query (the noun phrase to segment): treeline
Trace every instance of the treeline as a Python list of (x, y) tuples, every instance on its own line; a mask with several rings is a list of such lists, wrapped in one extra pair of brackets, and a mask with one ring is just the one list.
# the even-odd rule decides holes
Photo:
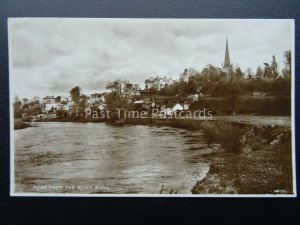
[(188, 82), (179, 81), (169, 86), (167, 86), (158, 91), (158, 90), (153, 89), (149, 91), (151, 94), (172, 95), (179, 95), (185, 97), (197, 93), (202, 95), (205, 97), (226, 97), (231, 90), (233, 84), (234, 91), (241, 95), (253, 96), (260, 95), (290, 95), (291, 91), (291, 78), (287, 77), (275, 79), (265, 79), (261, 78), (251, 79), (243, 79), (239, 78), (236, 74), (232, 74), (234, 78), (232, 84), (227, 76), (223, 74), (223, 72), (211, 67), (209, 73), (208, 78), (200, 74), (190, 78)]
[[(270, 96), (281, 98), (273, 101), (266, 100), (261, 102), (262, 107), (267, 105), (274, 110), (271, 114), (277, 114), (288, 115), (290, 111), (291, 81), (291, 51), (286, 51), (284, 55), (285, 59), (285, 68), (279, 73), (275, 56), (272, 57), (271, 63), (264, 63), (264, 68), (258, 67), (255, 74), (248, 68), (245, 75), (239, 67), (230, 69), (230, 74), (226, 73), (221, 69), (211, 65), (206, 66), (201, 72), (185, 69), (181, 75), (188, 75), (188, 81), (180, 79), (172, 84), (166, 86), (159, 90), (155, 89), (151, 89), (145, 92), (147, 99), (151, 99), (151, 95), (158, 95), (174, 97), (177, 102), (184, 103), (186, 99), (189, 95), (198, 95), (199, 104), (195, 104), (191, 106), (196, 110), (204, 105), (211, 110), (216, 112), (220, 111), (233, 114), (238, 113), (255, 113), (255, 109), (259, 114), (265, 114), (265, 108), (259, 109), (255, 102), (249, 102), (246, 97), (257, 96), (269, 97)], [(102, 94), (105, 98), (105, 104), (103, 104), (104, 110), (114, 111), (119, 108), (130, 110), (135, 108), (133, 101), (138, 100), (143, 97), (135, 97), (130, 81), (116, 80), (105, 85), (108, 92)], [(86, 108), (90, 107), (91, 110), (95, 111), (99, 110), (99, 105), (95, 104), (91, 105), (88, 102), (88, 96), (81, 93), (81, 88), (78, 85), (69, 91), (73, 104), (69, 110), (51, 109), (47, 112), (52, 112), (61, 117), (84, 117)], [(25, 98), (21, 100), (16, 96), (13, 104), (15, 117), (21, 117), (24, 112), (37, 115), (43, 111), (42, 105), (38, 100), (30, 101)], [(55, 102), (61, 102), (61, 96), (55, 97)], [(247, 105), (252, 106), (250, 111), (247, 109)], [(282, 106), (290, 108), (284, 111)], [(218, 97), (219, 100), (213, 99)]]
[(41, 108), (40, 102), (38, 99), (38, 97), (34, 97), (32, 102), (28, 100), (30, 99), (24, 98), (22, 100), (16, 95), (14, 99), (13, 105), (14, 115), (15, 118), (21, 118), (23, 113), (26, 112), (29, 114), (36, 114), (34, 115), (40, 114), (42, 109)]
[(233, 91), (235, 94), (252, 96), (253, 95), (290, 95), (291, 91), (291, 51), (287, 51), (284, 53), (285, 63), (285, 68), (279, 73), (278, 68), (278, 64), (273, 54), (271, 63), (264, 63), (264, 68), (259, 66), (254, 74), (249, 67), (244, 74), (239, 66), (231, 70), (231, 75), (226, 74), (223, 70), (212, 65), (207, 65), (200, 73), (193, 69), (185, 69), (182, 74), (184, 75), (189, 74), (188, 82), (180, 80), (171, 85), (167, 85), (160, 90), (152, 89), (148, 92), (155, 94), (168, 95), (179, 95), (185, 97), (192, 94), (200, 93), (205, 96), (212, 97), (226, 97), (227, 94)]

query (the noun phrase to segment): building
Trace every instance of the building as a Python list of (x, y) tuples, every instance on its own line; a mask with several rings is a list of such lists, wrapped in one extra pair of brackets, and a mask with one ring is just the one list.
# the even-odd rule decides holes
[(126, 87), (125, 87), (127, 91), (133, 91), (134, 87), (132, 83), (126, 83)]
[(179, 81), (184, 82), (189, 82), (190, 78), (197, 75), (198, 74), (197, 70), (193, 69), (195, 68), (191, 68), (187, 69), (187, 67), (180, 75)]
[(222, 63), (223, 72), (225, 72), (229, 79), (230, 78), (232, 77), (232, 64), (230, 62), (229, 48), (228, 45), (228, 40), (226, 37), (226, 42), (225, 57), (223, 64)]
[(104, 95), (99, 93), (93, 93), (95, 94), (91, 94), (89, 100), (88, 98), (88, 103), (91, 104), (97, 104), (104, 103), (105, 101)]
[(138, 84), (134, 84), (134, 90), (137, 90), (135, 91), (141, 90), (140, 85)]
[(47, 96), (42, 99), (41, 109), (45, 112), (54, 111), (58, 110), (58, 105), (59, 103), (55, 101), (55, 97), (53, 96)]
[(54, 103), (55, 101), (55, 100), (54, 96), (47, 96), (43, 98), (42, 103), (46, 103), (44, 104), (49, 103)]
[(190, 104), (194, 102), (197, 102), (199, 99), (199, 94), (191, 94), (193, 95), (189, 95), (185, 100), (185, 102)]
[(60, 103), (65, 104), (67, 104), (68, 101), (68, 97), (65, 96), (61, 96)]
[(42, 110), (47, 111), (45, 112), (54, 111), (52, 112), (59, 110), (59, 107), (60, 103), (52, 102), (54, 103), (46, 103), (42, 104)]
[(189, 76), (188, 71), (186, 68), (183, 73), (180, 74), (180, 81), (187, 82), (189, 81)]
[(167, 78), (165, 75), (163, 78), (158, 76), (154, 77), (150, 77), (150, 78), (145, 80), (145, 91), (149, 91), (150, 89), (154, 89), (159, 91), (160, 90), (166, 86), (169, 85), (173, 84), (174, 82), (171, 78)]
[(176, 103), (172, 103), (168, 104), (164, 106), (161, 107), (161, 112), (165, 113), (165, 114), (170, 116), (171, 115), (175, 114), (178, 111), (182, 111), (184, 110), (184, 106), (182, 104)]

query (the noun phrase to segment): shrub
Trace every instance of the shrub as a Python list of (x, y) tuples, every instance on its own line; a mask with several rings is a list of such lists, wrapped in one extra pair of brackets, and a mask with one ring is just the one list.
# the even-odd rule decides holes
[(204, 135), (205, 139), (208, 143), (209, 144), (210, 144), (216, 141), (216, 133), (215, 128), (216, 130), (215, 124), (214, 126), (213, 122), (204, 121), (202, 124), (202, 128)]
[(222, 122), (203, 122), (202, 127), (204, 134), (205, 137), (208, 143), (216, 142), (221, 144), (221, 145), (227, 152), (234, 153), (240, 153), (241, 151), (242, 145), (240, 139), (242, 134), (240, 129), (236, 126), (228, 123)]

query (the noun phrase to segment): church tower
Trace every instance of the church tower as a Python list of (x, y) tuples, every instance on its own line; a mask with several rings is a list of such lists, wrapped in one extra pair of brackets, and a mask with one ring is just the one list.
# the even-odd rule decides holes
[(223, 71), (225, 72), (229, 79), (230, 77), (231, 79), (232, 73), (232, 66), (230, 62), (229, 50), (228, 45), (228, 40), (226, 37), (226, 44), (225, 57), (223, 65)]

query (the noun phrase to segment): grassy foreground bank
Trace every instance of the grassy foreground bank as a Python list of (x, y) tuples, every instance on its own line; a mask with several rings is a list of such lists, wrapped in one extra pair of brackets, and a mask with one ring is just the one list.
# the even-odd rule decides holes
[(293, 194), (292, 154), (291, 137), (291, 130), (287, 127), (266, 125), (262, 126), (251, 126), (245, 125), (241, 126), (229, 124), (220, 126), (217, 121), (216, 125), (223, 128), (212, 130), (213, 125), (204, 124), (204, 133), (212, 142), (216, 141), (221, 143), (222, 149), (225, 153), (220, 158), (215, 158), (206, 177), (197, 183), (191, 191), (195, 194)]

